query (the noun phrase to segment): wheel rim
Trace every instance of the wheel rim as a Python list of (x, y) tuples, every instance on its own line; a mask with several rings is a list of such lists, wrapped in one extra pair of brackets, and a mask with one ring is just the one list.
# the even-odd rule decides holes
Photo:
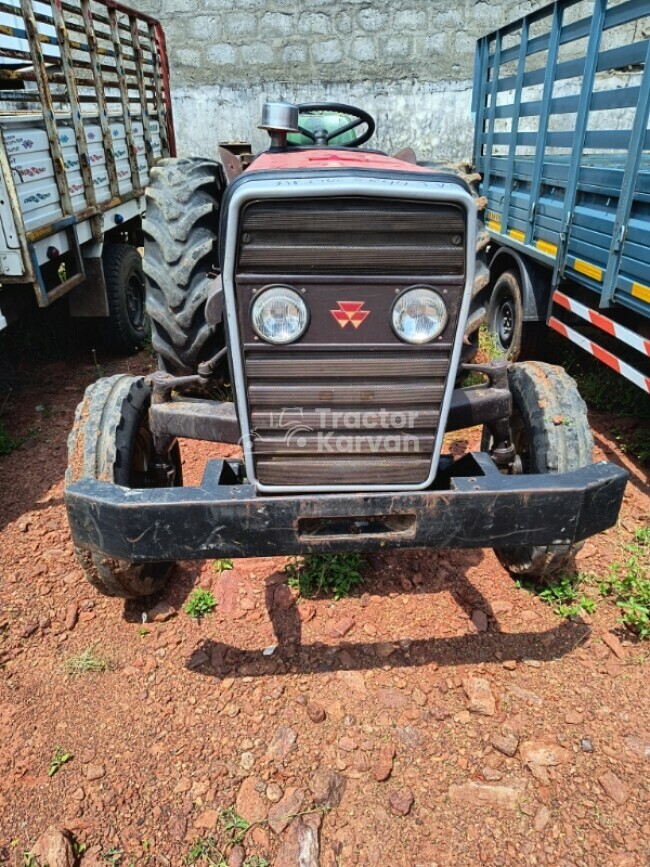
[(136, 331), (141, 331), (144, 329), (145, 317), (145, 285), (143, 280), (139, 275), (134, 273), (129, 278), (126, 289), (126, 306), (129, 322)]
[(496, 330), (500, 344), (504, 350), (510, 349), (515, 329), (515, 310), (513, 300), (509, 295), (502, 300), (497, 313), (497, 317)]
[(531, 474), (531, 461), (530, 438), (522, 417), (519, 411), (515, 410), (511, 418), (510, 427), (511, 425), (512, 440), (517, 457), (521, 460), (521, 473), (526, 474)]

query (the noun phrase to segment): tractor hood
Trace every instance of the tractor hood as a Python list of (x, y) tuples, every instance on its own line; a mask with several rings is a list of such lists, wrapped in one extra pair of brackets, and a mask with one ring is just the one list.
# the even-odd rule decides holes
[(376, 151), (364, 151), (345, 148), (309, 148), (295, 148), (279, 151), (268, 151), (259, 155), (249, 167), (248, 172), (265, 171), (281, 171), (335, 169), (366, 169), (382, 171), (432, 174), (432, 170), (397, 159)]

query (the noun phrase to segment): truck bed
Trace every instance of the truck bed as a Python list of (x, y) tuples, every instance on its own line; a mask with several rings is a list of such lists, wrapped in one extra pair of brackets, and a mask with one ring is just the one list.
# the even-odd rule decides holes
[(483, 176), (481, 191), (487, 199), (487, 228), (495, 242), (511, 247), (553, 269), (555, 286), (567, 278), (596, 293), (599, 307), (625, 308), (650, 319), (650, 132), (647, 125), (650, 102), (650, 42), (648, 38), (649, 4), (632, 0), (612, 6), (604, 0), (577, 0), (552, 4), (478, 41), (474, 88), (474, 109), (476, 113), (475, 164)]

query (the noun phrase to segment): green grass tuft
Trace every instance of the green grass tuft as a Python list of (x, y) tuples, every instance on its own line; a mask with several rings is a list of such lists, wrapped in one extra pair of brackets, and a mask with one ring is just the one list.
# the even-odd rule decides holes
[(90, 672), (105, 672), (109, 667), (106, 659), (96, 654), (93, 647), (89, 647), (80, 653), (67, 657), (64, 662), (66, 673), (72, 676)]
[(184, 607), (184, 611), (190, 616), (196, 619), (209, 615), (212, 613), (217, 604), (211, 591), (199, 588), (193, 591)]
[(360, 554), (352, 553), (318, 555), (310, 554), (290, 560), (285, 568), (289, 586), (297, 588), (303, 597), (310, 597), (320, 593), (333, 595), (336, 600), (351, 594), (364, 581), (360, 571), (365, 562)]
[(600, 586), (601, 593), (615, 598), (617, 606), (621, 609), (621, 621), (643, 639), (650, 638), (650, 525), (635, 531), (634, 541), (623, 547), (628, 555), (625, 561), (612, 564), (608, 578)]

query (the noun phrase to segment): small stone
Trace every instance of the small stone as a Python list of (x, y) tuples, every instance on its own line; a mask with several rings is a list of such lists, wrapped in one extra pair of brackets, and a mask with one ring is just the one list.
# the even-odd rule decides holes
[(254, 776), (250, 776), (245, 779), (241, 785), (236, 798), (236, 813), (252, 824), (264, 821), (266, 819), (268, 810), (268, 804), (263, 796), (257, 789), (261, 787), (264, 792), (263, 786), (259, 786), (259, 780)]
[(311, 621), (315, 617), (316, 613), (316, 606), (312, 603), (306, 602), (302, 602), (299, 607), (299, 613), (302, 621), (306, 623)]
[(565, 723), (573, 725), (579, 725), (583, 723), (584, 719), (584, 714), (577, 711), (569, 711), (565, 717)]
[(544, 830), (551, 818), (551, 813), (549, 809), (546, 805), (542, 804), (536, 812), (533, 822), (534, 831), (540, 832)]
[(324, 708), (318, 703), (314, 701), (309, 701), (306, 707), (306, 711), (309, 718), (313, 723), (320, 723), (324, 721), (326, 716)]
[(190, 791), (192, 787), (192, 783), (191, 779), (187, 778), (181, 778), (172, 791), (176, 794), (184, 794)]
[(580, 744), (582, 751), (590, 753), (594, 751), (593, 741), (589, 738), (581, 738)]
[(77, 623), (78, 611), (78, 607), (76, 602), (71, 602), (68, 606), (66, 610), (66, 614), (64, 622), (64, 626), (67, 631), (71, 631)]
[(147, 612), (147, 617), (150, 622), (164, 622), (172, 618), (177, 615), (177, 610), (168, 602), (161, 600)]
[(355, 621), (352, 617), (347, 617), (331, 623), (328, 628), (328, 634), (332, 637), (337, 638), (341, 638), (348, 634), (355, 626)]
[(517, 667), (517, 661), (515, 660), (505, 660), (502, 664), (503, 668), (507, 670), (512, 671), (516, 669)]
[(292, 752), (296, 749), (297, 733), (292, 729), (285, 725), (281, 725), (277, 729), (268, 747), (268, 756), (279, 761), (284, 761), (288, 756)]
[(625, 651), (620, 641), (617, 636), (610, 632), (607, 632), (601, 635), (603, 641), (617, 658), (621, 659), (625, 658)]
[(342, 750), (346, 752), (352, 752), (357, 749), (357, 744), (351, 737), (345, 736), (340, 738), (338, 742), (338, 747)]
[(542, 706), (543, 702), (542, 698), (533, 692), (513, 684), (513, 685), (508, 686), (508, 693), (525, 702), (538, 706)]
[(378, 642), (375, 646), (375, 651), (376, 655), (380, 658), (385, 659), (389, 658), (396, 650), (392, 643), (388, 642)]
[(84, 773), (86, 778), (90, 781), (94, 781), (103, 778), (105, 775), (105, 769), (103, 766), (96, 764), (88, 764), (84, 769)]
[(496, 708), (496, 702), (488, 681), (484, 678), (472, 677), (467, 677), (463, 682), (463, 687), (468, 699), (468, 708), (470, 712), (488, 716), (494, 716)]
[(473, 782), (449, 786), (449, 798), (454, 802), (485, 806), (505, 807), (511, 809), (516, 809), (525, 794), (527, 785), (525, 780), (515, 779), (507, 783), (493, 784)]
[(406, 787), (395, 791), (390, 795), (389, 802), (390, 808), (393, 814), (400, 816), (406, 816), (410, 811), (414, 802), (414, 795), (410, 788)]
[(273, 803), (276, 803), (282, 799), (283, 793), (282, 788), (277, 784), (272, 782), (267, 785), (266, 791), (266, 795), (267, 799)]
[(219, 819), (219, 811), (212, 809), (203, 812), (198, 816), (194, 822), (194, 828), (213, 830), (215, 827)]
[(37, 864), (49, 867), (73, 867), (78, 862), (74, 850), (72, 836), (68, 830), (50, 826), (38, 839), (30, 853)]
[(494, 749), (503, 754), (509, 757), (513, 757), (516, 753), (518, 746), (518, 739), (512, 735), (506, 736), (495, 736), (491, 742)]
[(556, 766), (561, 764), (569, 760), (571, 755), (568, 750), (550, 741), (536, 740), (538, 741), (526, 741), (521, 744), (520, 749), (521, 760), (525, 764), (532, 764), (543, 767)]
[(607, 771), (598, 778), (600, 784), (610, 798), (620, 805), (624, 804), (629, 799), (629, 793), (627, 789), (618, 777), (612, 771)]
[(503, 774), (495, 768), (484, 767), (481, 772), (485, 780), (491, 782), (495, 782), (501, 780), (503, 776)]
[(271, 807), (268, 813), (268, 823), (272, 830), (277, 834), (281, 834), (288, 826), (300, 811), (304, 801), (304, 793), (302, 789), (293, 787), (287, 789), (282, 799)]
[(246, 750), (240, 757), (240, 767), (245, 771), (249, 771), (253, 768), (255, 761), (254, 754)]
[(395, 747), (391, 744), (383, 744), (379, 751), (377, 760), (374, 765), (372, 772), (374, 778), (379, 782), (383, 782), (389, 778), (393, 769), (393, 762), (395, 755)]
[(325, 769), (318, 769), (312, 778), (310, 784), (310, 788), (315, 804), (329, 809), (333, 809), (339, 806), (347, 783), (346, 777), (334, 771)]
[(319, 867), (319, 852), (318, 825), (313, 816), (298, 817), (291, 823), (282, 836), (280, 846), (273, 862), (274, 867), (313, 867)]
[(486, 614), (482, 609), (477, 609), (472, 612), (471, 619), (476, 629), (479, 633), (487, 631), (488, 627), (488, 619)]

